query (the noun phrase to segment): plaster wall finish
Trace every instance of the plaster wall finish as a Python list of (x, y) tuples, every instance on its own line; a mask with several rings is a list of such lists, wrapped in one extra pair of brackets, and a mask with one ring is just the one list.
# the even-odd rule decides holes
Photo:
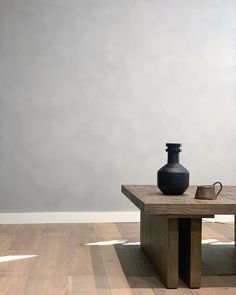
[(230, 0), (77, 0), (0, 0), (0, 212), (60, 211), (131, 211), (136, 209), (120, 192), (121, 183), (156, 184), (156, 170), (166, 163), (165, 142), (180, 142), (184, 145), (180, 161), (191, 171), (191, 184), (203, 184), (221, 180), (224, 184), (236, 184), (236, 1)]

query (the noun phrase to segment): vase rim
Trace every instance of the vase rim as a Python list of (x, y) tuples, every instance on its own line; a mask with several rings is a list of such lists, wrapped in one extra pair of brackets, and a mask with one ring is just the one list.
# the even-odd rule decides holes
[(166, 143), (166, 146), (169, 147), (180, 147), (183, 145), (180, 143)]

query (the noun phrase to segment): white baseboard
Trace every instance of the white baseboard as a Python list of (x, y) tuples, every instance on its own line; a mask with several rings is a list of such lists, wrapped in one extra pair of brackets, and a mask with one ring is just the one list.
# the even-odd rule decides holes
[(47, 223), (92, 223), (97, 222), (95, 223), (104, 222), (139, 222), (140, 218), (140, 214), (139, 211), (133, 212), (47, 212), (13, 213), (0, 213), (0, 224), (24, 224)]
[(206, 218), (206, 219), (204, 218), (203, 220), (210, 222), (228, 223), (230, 223), (234, 222), (234, 215), (215, 215), (215, 218)]
[[(24, 224), (47, 223), (80, 223), (119, 222), (140, 222), (140, 211), (133, 211), (131, 212), (47, 212), (13, 213), (0, 213), (0, 224)], [(234, 221), (234, 215), (216, 215), (215, 218), (208, 218), (203, 220), (210, 222), (219, 222), (226, 223)]]

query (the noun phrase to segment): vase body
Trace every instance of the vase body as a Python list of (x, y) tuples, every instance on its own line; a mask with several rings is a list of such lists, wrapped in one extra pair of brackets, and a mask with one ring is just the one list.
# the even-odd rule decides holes
[(189, 185), (189, 174), (188, 170), (179, 163), (179, 154), (181, 151), (180, 146), (181, 148), (181, 144), (173, 143), (168, 143), (166, 144), (167, 148), (166, 150), (168, 153), (168, 163), (160, 169), (158, 170), (157, 175), (157, 185), (161, 192), (166, 195), (180, 195), (184, 193), (188, 187)]

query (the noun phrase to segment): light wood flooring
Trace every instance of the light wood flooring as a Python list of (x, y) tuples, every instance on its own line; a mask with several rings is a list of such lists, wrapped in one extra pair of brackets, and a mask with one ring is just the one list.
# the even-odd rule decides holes
[(201, 289), (189, 289), (180, 280), (178, 289), (169, 290), (164, 287), (160, 281), (157, 274), (140, 249), (139, 242), (139, 223), (73, 224), (0, 225), (0, 294), (15, 295), (42, 295), (51, 294), (60, 295), (64, 294), (73, 295), (180, 295), (236, 295), (236, 247), (232, 244), (233, 238), (233, 224), (212, 223), (204, 222), (203, 227), (203, 259), (202, 264), (203, 272)]

